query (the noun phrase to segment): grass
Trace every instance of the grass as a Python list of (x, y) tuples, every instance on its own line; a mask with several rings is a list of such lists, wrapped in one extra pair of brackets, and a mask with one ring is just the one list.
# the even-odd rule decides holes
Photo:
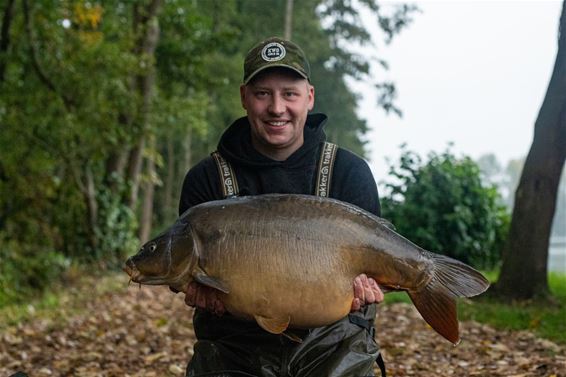
[[(554, 300), (532, 300), (524, 302), (502, 302), (502, 300), (487, 296), (482, 296), (472, 299), (460, 300), (458, 304), (458, 314), (460, 320), (472, 320), (488, 324), (498, 329), (515, 330), (530, 330), (539, 336), (553, 341), (559, 344), (566, 345), (566, 274), (549, 273), (549, 286)], [(385, 303), (404, 302), (411, 303), (407, 294), (400, 292), (396, 292), (386, 295)], [(497, 272), (486, 272), (486, 276), (492, 282), (497, 280)]]

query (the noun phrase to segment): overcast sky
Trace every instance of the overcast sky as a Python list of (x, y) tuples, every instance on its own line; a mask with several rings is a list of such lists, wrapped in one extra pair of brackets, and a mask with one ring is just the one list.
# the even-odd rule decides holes
[(487, 153), (494, 153), (504, 166), (510, 159), (526, 156), (532, 140), (534, 122), (543, 99), (552, 71), (557, 49), (558, 24), (562, 1), (454, 1), (416, 1), (422, 12), (415, 15), (412, 25), (395, 38), (389, 46), (380, 49), (379, 57), (384, 57), (391, 66), (389, 72), (375, 71), (376, 80), (382, 77), (396, 82), (399, 95), (397, 103), (405, 115), (400, 119), (393, 115), (387, 116), (375, 106), (376, 100), (367, 86), (356, 84), (355, 91), (365, 94), (358, 113), (365, 119), (372, 130), (368, 135), (371, 167), (378, 181), (387, 174), (385, 157), (396, 159), (399, 154), (399, 144), (406, 142), (409, 148), (424, 156), (430, 151), (442, 152), (450, 141), (454, 143), (453, 151), (458, 154), (465, 154), (475, 158)]

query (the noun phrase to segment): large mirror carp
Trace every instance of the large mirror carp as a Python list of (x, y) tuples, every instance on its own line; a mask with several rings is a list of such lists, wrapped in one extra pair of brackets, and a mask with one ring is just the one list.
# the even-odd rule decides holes
[(475, 296), (485, 291), (489, 284), (482, 274), (460, 261), (424, 250), (392, 230), (386, 221), (353, 205), (336, 200), (305, 195), (269, 194), (208, 202), (190, 208), (166, 231), (144, 245), (138, 253), (128, 259), (124, 268), (134, 282), (153, 285), (166, 285), (183, 292), (193, 280), (221, 291), (221, 299), (227, 311), (239, 317), (254, 320), (265, 330), (277, 334), (284, 332), (288, 327), (305, 328), (319, 327), (339, 320), (349, 313), (353, 298), (353, 279), (364, 272), (386, 290), (405, 291), (428, 324), (451, 343), (458, 343), (459, 335), (455, 298)]

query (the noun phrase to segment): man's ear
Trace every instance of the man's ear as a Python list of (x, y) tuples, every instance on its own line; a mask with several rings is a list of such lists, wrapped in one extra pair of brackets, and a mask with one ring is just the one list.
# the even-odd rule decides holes
[(315, 89), (313, 85), (307, 84), (308, 85), (308, 89), (309, 103), (308, 110), (311, 111), (314, 107), (315, 93)]
[(242, 84), (240, 87), (240, 95), (242, 107), (247, 110), (246, 107), (245, 103), (246, 91), (246, 85)]

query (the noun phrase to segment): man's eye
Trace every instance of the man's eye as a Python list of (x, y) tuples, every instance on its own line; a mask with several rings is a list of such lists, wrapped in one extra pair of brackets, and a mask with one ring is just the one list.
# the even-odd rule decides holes
[(268, 92), (266, 91), (259, 91), (255, 92), (255, 95), (259, 97), (264, 97), (268, 95)]
[(295, 92), (287, 92), (286, 91), (285, 96), (289, 97), (293, 97), (297, 95), (297, 93)]

